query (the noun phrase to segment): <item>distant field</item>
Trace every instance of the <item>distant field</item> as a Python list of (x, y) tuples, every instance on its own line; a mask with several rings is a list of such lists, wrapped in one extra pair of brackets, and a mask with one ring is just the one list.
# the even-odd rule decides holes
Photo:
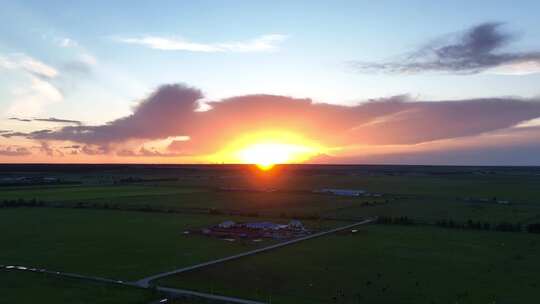
[(342, 218), (364, 216), (386, 216), (395, 217), (406, 216), (413, 219), (430, 222), (434, 222), (441, 219), (450, 219), (463, 222), (468, 220), (489, 222), (495, 224), (502, 222), (508, 222), (525, 224), (540, 221), (540, 204), (517, 204), (503, 205), (491, 203), (477, 203), (452, 200), (438, 199), (408, 199), (393, 201), (387, 204), (380, 204), (373, 206), (353, 206), (348, 208), (344, 208), (328, 213), (338, 218)]
[(183, 187), (179, 185), (163, 185), (155, 186), (138, 184), (136, 185), (121, 185), (99, 186), (87, 185), (63, 186), (12, 187), (5, 189), (0, 189), (0, 198), (9, 200), (20, 199), (30, 200), (35, 199), (51, 203), (60, 203), (74, 205), (81, 203), (102, 205), (106, 203), (109, 207), (118, 206), (125, 208), (138, 208), (149, 206), (156, 208), (175, 210), (192, 209), (199, 209), (203, 210), (214, 209), (230, 211), (255, 212), (269, 216), (278, 216), (282, 214), (316, 215), (341, 207), (358, 205), (361, 200), (348, 198), (320, 195), (309, 193), (275, 193), (240, 191), (236, 192), (221, 191), (202, 187)]
[(199, 228), (217, 224), (228, 218), (216, 216), (174, 215), (136, 212), (38, 208), (0, 209), (0, 242), (2, 246), (0, 253), (0, 264), (9, 264), (48, 268), (53, 270), (95, 275), (116, 279), (129, 280), (139, 279), (145, 276), (230, 255), (255, 248), (254, 244), (245, 244), (238, 242), (229, 242), (201, 236), (185, 236), (182, 232), (188, 229)]
[(120, 198), (124, 198), (146, 196), (154, 196), (167, 195), (179, 193), (188, 193), (201, 192), (201, 189), (195, 189), (176, 187), (166, 187), (143, 185), (119, 185), (99, 186), (76, 185), (72, 186), (41, 186), (11, 187), (4, 189), (0, 188), (0, 199), (35, 199), (47, 201), (76, 201), (99, 200), (109, 201)]
[(150, 301), (159, 299), (158, 295), (153, 295), (150, 291), (134, 288), (110, 285), (57, 277), (40, 273), (31, 273), (16, 271), (10, 271), (0, 270), (0, 303), (33, 304), (37, 303), (44, 304), (55, 304), (59, 303), (80, 304), (115, 304), (119, 303), (128, 304), (148, 304)]
[(329, 175), (293, 176), (286, 184), (299, 188), (326, 187), (349, 188), (359, 188), (374, 192), (408, 195), (426, 196), (436, 198), (477, 197), (507, 199), (517, 202), (531, 202), (540, 204), (540, 176), (534, 175), (521, 176), (503, 175), (475, 175), (469, 174), (445, 176), (437, 176), (383, 175)]
[[(504, 174), (484, 175), (462, 174), (445, 176), (433, 175), (390, 175), (378, 174), (342, 175), (316, 174), (310, 175), (288, 174), (272, 179), (250, 179), (250, 174), (239, 170), (235, 175), (226, 175), (221, 178), (214, 176), (180, 176), (178, 182), (150, 183), (140, 183), (128, 185), (97, 185), (20, 187), (0, 188), (0, 199), (37, 199), (52, 203), (73, 204), (83, 203), (100, 206), (104, 204), (124, 208), (136, 208), (149, 207), (173, 210), (183, 210), (190, 209), (205, 213), (208, 209), (257, 213), (267, 216), (302, 216), (323, 215), (345, 219), (371, 215), (404, 216), (426, 220), (435, 220), (440, 219), (505, 221), (526, 223), (540, 219), (540, 175), (514, 175)], [(311, 194), (310, 190), (328, 187), (360, 189), (389, 195), (381, 199), (340, 197), (329, 195)], [(236, 192), (218, 191), (218, 187), (245, 187), (274, 188), (287, 191), (273, 193), (241, 191)], [(390, 199), (389, 204), (366, 207), (361, 205), (366, 202), (383, 201)], [(510, 201), (510, 205), (502, 206), (492, 202), (493, 198)], [(475, 201), (480, 199), (490, 199), (486, 204)], [(404, 195), (407, 199), (390, 200)], [(474, 201), (464, 201), (469, 197)]]
[(438, 228), (383, 226), (375, 225), (360, 229), (356, 234), (336, 235), (305, 242), (286, 248), (208, 268), (204, 270), (166, 278), (158, 283), (170, 286), (209, 291), (284, 304), (319, 303), (528, 303), (535, 302), (540, 284), (540, 238), (536, 235), (515, 233), (459, 231)]

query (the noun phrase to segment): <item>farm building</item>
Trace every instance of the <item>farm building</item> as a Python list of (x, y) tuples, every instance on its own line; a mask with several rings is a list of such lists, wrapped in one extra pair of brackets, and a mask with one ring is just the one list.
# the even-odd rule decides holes
[(367, 193), (365, 190), (342, 189), (336, 189), (324, 188), (326, 189), (322, 189), (314, 191), (314, 192), (321, 193), (325, 193), (342, 196), (359, 196), (363, 195)]
[(276, 239), (291, 238), (304, 235), (309, 232), (299, 220), (293, 220), (286, 224), (281, 224), (270, 222), (260, 222), (240, 223), (236, 223), (232, 221), (226, 221), (212, 227), (202, 229), (201, 232), (206, 235), (219, 237), (234, 238), (274, 238)]
[(247, 228), (251, 229), (270, 230), (276, 230), (283, 229), (287, 228), (287, 225), (278, 224), (270, 222), (255, 222), (251, 223), (246, 223), (243, 225)]
[(231, 220), (223, 222), (218, 225), (219, 228), (231, 228), (235, 226), (237, 224), (233, 221), (229, 221)]
[(291, 220), (288, 224), (289, 229), (298, 230), (306, 230), (306, 229), (302, 223), (301, 221), (297, 220)]

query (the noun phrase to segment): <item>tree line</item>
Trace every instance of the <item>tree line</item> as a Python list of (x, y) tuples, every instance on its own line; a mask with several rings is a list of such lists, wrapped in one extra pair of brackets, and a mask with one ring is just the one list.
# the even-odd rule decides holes
[(540, 223), (521, 224), (517, 223), (505, 222), (493, 223), (485, 221), (474, 221), (469, 219), (465, 222), (456, 221), (451, 219), (438, 220), (433, 223), (415, 220), (405, 216), (394, 217), (384, 216), (380, 216), (376, 222), (380, 224), (405, 225), (433, 225), (446, 228), (458, 229), (479, 230), (509, 232), (519, 232), (540, 233)]

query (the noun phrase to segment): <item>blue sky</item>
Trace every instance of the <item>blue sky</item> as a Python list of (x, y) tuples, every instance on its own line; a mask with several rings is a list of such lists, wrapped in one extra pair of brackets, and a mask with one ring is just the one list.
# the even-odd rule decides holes
[[(136, 103), (162, 84), (184, 83), (201, 89), (208, 101), (239, 95), (262, 93), (312, 99), (318, 102), (352, 105), (367, 99), (406, 94), (421, 100), (441, 100), (504, 96), (535, 97), (539, 95), (540, 73), (535, 72), (516, 75), (486, 71), (470, 73), (455, 73), (451, 71), (431, 71), (410, 74), (360, 71), (351, 67), (350, 62), (379, 62), (396, 60), (437, 39), (458, 33), (485, 22), (502, 22), (501, 30), (515, 34), (511, 42), (500, 49), (506, 52), (537, 52), (540, 48), (540, 27), (535, 12), (540, 11), (540, 2), (536, 1), (455, 1), (449, 2), (427, 1), (162, 1), (155, 3), (148, 1), (7, 1), (1, 5), (0, 15), (5, 25), (0, 28), (0, 111), (4, 119), (13, 116), (36, 117), (59, 117), (79, 120), (91, 124), (103, 123), (129, 114)], [(52, 68), (56, 73), (36, 76), (34, 69)], [(1, 122), (0, 127), (12, 129), (14, 122)]]
[[(443, 34), (455, 32), (486, 21), (505, 21), (507, 30), (519, 32), (522, 38), (511, 47), (522, 49), (540, 48), (540, 28), (534, 15), (527, 12), (540, 10), (538, 1), (523, 1), (518, 5), (503, 1), (455, 1), (447, 4), (431, 1), (348, 1), (326, 2), (318, 1), (278, 1), (270, 3), (261, 1), (198, 1), (194, 2), (162, 1), (159, 5), (143, 1), (85, 2), (47, 1), (11, 1), (5, 4), (0, 15), (7, 26), (0, 28), (0, 53), (23, 53), (52, 66), (60, 66), (84, 53), (94, 57), (98, 63), (93, 74), (66, 88), (66, 100), (43, 111), (52, 115), (78, 115), (70, 103), (96, 104), (100, 106), (113, 103), (113, 112), (125, 112), (132, 101), (162, 83), (183, 82), (200, 87), (211, 99), (248, 93), (269, 93), (308, 97), (331, 103), (351, 103), (358, 100), (405, 93), (430, 99), (462, 98), (501, 95), (533, 96), (538, 94), (537, 84), (540, 79), (538, 74), (525, 76), (475, 75), (465, 77), (436, 73), (428, 75), (369, 75), (352, 72), (343, 64), (349, 60), (381, 60), (401, 54)], [(269, 34), (286, 35), (276, 51), (245, 53), (204, 53), (185, 51), (161, 51), (117, 42), (116, 38), (145, 36), (179, 37), (202, 43), (245, 41)], [(60, 39), (71, 39), (78, 47), (61, 48), (58, 44)]]

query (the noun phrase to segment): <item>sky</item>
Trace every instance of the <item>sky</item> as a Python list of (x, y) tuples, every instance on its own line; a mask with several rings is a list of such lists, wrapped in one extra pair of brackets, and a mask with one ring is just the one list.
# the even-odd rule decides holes
[(540, 165), (540, 25), (535, 14), (540, 8), (539, 1), (454, 1), (446, 3), (431, 1), (162, 1), (157, 4), (147, 1), (5, 1), (0, 12), (4, 25), (0, 30), (0, 162), (7, 163), (110, 163), (272, 163), (276, 162), (480, 165)]

